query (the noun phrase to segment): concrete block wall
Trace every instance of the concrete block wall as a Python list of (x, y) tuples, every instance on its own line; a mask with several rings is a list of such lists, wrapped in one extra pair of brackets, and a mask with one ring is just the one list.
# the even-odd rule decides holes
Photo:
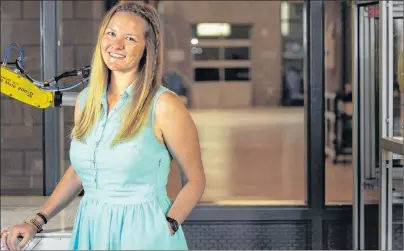
[[(42, 110), (23, 104), (1, 94), (1, 195), (41, 195), (43, 187), (43, 148), (42, 141), (43, 135)], [(61, 1), (62, 24), (61, 31), (60, 65), (59, 70), (61, 72), (90, 64), (93, 47), (95, 43), (97, 31), (104, 12), (104, 1)], [(15, 41), (23, 47), (25, 56), (25, 68), (35, 79), (41, 79), (40, 36), (40, 1), (26, 1), (15, 0), (11, 1), (1, 1), (1, 53), (2, 61), (7, 46)], [(68, 157), (69, 146), (68, 133), (70, 132), (73, 121), (73, 107), (64, 107), (65, 137), (65, 152), (66, 166), (69, 162)], [(18, 55), (17, 49), (13, 49), (9, 61), (15, 60)], [(79, 87), (77, 91), (83, 88)]]

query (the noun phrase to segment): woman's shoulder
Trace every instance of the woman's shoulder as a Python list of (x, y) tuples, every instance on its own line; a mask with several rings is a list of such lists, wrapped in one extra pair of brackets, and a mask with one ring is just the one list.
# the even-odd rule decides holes
[(158, 106), (175, 105), (173, 106), (180, 104), (181, 102), (177, 94), (166, 87), (162, 85), (163, 86), (160, 86), (155, 95), (154, 100), (154, 106)]
[(163, 85), (161, 85), (157, 90), (156, 95), (155, 93), (155, 97), (157, 97), (157, 98), (162, 94), (168, 92), (174, 93), (171, 91), (171, 90)]
[(154, 104), (154, 109), (155, 117), (158, 118), (165, 120), (165, 119), (169, 119), (172, 114), (175, 113), (177, 114), (188, 113), (188, 111), (185, 106), (181, 99), (178, 96), (178, 95), (166, 87), (162, 86), (158, 89), (158, 90), (155, 97)]

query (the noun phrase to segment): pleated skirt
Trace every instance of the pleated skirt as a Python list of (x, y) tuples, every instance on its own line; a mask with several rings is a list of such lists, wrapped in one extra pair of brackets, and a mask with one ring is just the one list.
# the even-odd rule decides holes
[(182, 227), (173, 235), (170, 234), (169, 227), (165, 218), (165, 214), (171, 205), (171, 201), (168, 197), (137, 201), (130, 198), (116, 198), (111, 201), (109, 196), (86, 192), (79, 205), (73, 228), (69, 246), (69, 250), (187, 250), (188, 248)]

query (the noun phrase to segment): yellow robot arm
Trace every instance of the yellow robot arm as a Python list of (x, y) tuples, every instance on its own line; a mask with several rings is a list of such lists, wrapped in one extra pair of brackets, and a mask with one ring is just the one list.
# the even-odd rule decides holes
[(36, 86), (24, 76), (10, 69), (5, 66), (1, 66), (1, 93), (9, 96), (19, 101), (29, 105), (44, 109), (54, 105), (55, 92), (51, 92), (42, 90)]
[[(39, 108), (44, 109), (50, 107), (58, 107), (62, 105), (62, 92), (72, 89), (88, 80), (90, 73), (90, 66), (86, 66), (76, 70), (68, 71), (42, 82), (32, 79), (24, 69), (24, 55), (23, 50), (17, 43), (13, 43), (7, 47), (3, 63), (1, 65), (1, 93), (9, 96), (23, 103)], [(12, 69), (7, 66), (8, 58), (10, 51), (13, 46), (19, 47), (20, 57), (16, 60), (15, 65), (16, 69)], [(81, 80), (71, 85), (62, 87), (57, 86), (57, 82), (63, 78), (72, 77), (75, 76), (82, 76)], [(56, 87), (52, 87), (52, 85), (56, 85)]]

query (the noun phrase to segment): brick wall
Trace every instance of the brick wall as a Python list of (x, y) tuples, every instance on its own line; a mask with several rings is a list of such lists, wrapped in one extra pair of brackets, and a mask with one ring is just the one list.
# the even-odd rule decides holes
[[(42, 110), (28, 106), (1, 95), (1, 193), (9, 195), (25, 194), (36, 195), (42, 195), (43, 170), (42, 145)], [(59, 71), (65, 71), (89, 64), (97, 30), (104, 11), (104, 1), (62, 1), (62, 26), (61, 33), (62, 39), (60, 67)], [(34, 78), (40, 79), (41, 62), (40, 53), (40, 1), (21, 1), (1, 1), (1, 56), (3, 60), (6, 47), (13, 42), (17, 42), (23, 47), (25, 56), (25, 67)], [(72, 124), (73, 107), (64, 107), (64, 112), (66, 140)], [(68, 164), (69, 141), (65, 140), (65, 154), (66, 164)], [(15, 60), (18, 55), (15, 49), (8, 60)]]

